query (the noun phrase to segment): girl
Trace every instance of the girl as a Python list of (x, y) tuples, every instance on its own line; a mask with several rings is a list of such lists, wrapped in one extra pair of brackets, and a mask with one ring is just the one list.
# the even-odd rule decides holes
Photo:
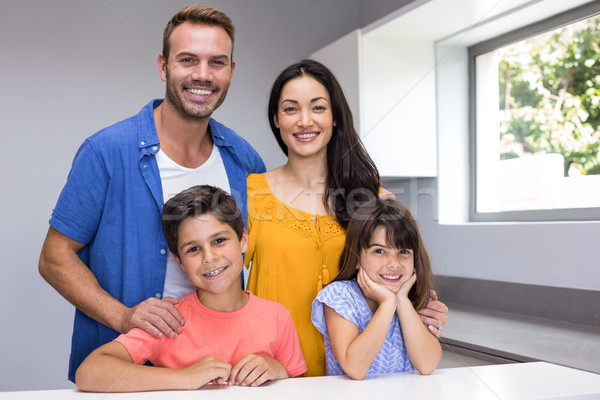
[(360, 207), (351, 218), (347, 232), (345, 247), (340, 260), (340, 272), (331, 284), (320, 291), (313, 303), (312, 320), (316, 328), (325, 335), (327, 375), (346, 374), (354, 379), (363, 379), (366, 375), (417, 370), (422, 374), (429, 374), (437, 367), (442, 355), (441, 347), (436, 337), (429, 333), (416, 311), (425, 306), (432, 286), (432, 274), (429, 258), (415, 220), (408, 209), (395, 200), (373, 200)]
[[(247, 177), (249, 249), (245, 258), (246, 267), (252, 265), (247, 288), (257, 296), (284, 304), (291, 313), (308, 368), (307, 376), (325, 375), (325, 351), (323, 337), (311, 323), (311, 304), (318, 292), (337, 275), (340, 255), (344, 246), (345, 232), (351, 214), (362, 202), (376, 198), (379, 190), (380, 180), (376, 167), (364, 148), (354, 127), (352, 113), (337, 79), (324, 65), (312, 60), (304, 60), (291, 65), (281, 72), (273, 84), (268, 105), (268, 116), (272, 132), (288, 161), (284, 165), (262, 174), (252, 174)], [(439, 302), (433, 302), (428, 315), (423, 316), (425, 324), (437, 326), (446, 319), (447, 308)], [(438, 329), (432, 329), (433, 335), (439, 335)]]

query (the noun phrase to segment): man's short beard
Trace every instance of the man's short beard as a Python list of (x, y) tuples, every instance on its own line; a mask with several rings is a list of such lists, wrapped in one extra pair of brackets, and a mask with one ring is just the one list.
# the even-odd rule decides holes
[(228, 88), (224, 89), (220, 89), (221, 95), (210, 111), (198, 113), (191, 110), (186, 107), (186, 104), (178, 94), (177, 88), (170, 85), (170, 79), (167, 67), (166, 76), (166, 90), (165, 97), (173, 110), (179, 115), (184, 118), (196, 118), (203, 119), (210, 118), (214, 112), (224, 101), (228, 91)]

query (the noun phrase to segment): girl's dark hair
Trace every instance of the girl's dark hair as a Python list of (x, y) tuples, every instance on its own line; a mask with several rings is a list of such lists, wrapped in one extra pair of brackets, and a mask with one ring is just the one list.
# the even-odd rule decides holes
[(280, 131), (275, 124), (275, 118), (278, 112), (281, 93), (286, 83), (295, 78), (309, 76), (321, 83), (326, 89), (330, 97), (334, 125), (331, 139), (327, 147), (328, 175), (326, 181), (326, 190), (323, 197), (323, 202), (329, 213), (333, 214), (340, 225), (346, 228), (351, 215), (358, 206), (366, 201), (377, 197), (380, 184), (380, 177), (377, 169), (364, 147), (354, 126), (352, 113), (341, 87), (332, 72), (322, 64), (316, 61), (307, 59), (291, 65), (281, 72), (272, 86), (268, 105), (268, 118), (271, 129), (281, 149), (288, 156), (288, 149), (281, 137)]
[(241, 239), (245, 228), (241, 213), (234, 198), (226, 192), (221, 189), (208, 185), (197, 185), (184, 190), (173, 197), (164, 204), (162, 215), (162, 220), (163, 232), (166, 239), (168, 248), (175, 256), (179, 257), (178, 249), (179, 227), (183, 221), (189, 218), (199, 216), (210, 213), (218, 220), (229, 225), (234, 231), (239, 239)]
[(371, 238), (375, 230), (381, 226), (385, 228), (387, 237), (387, 246), (399, 249), (412, 249), (414, 258), (414, 264), (417, 280), (409, 292), (409, 298), (417, 311), (426, 304), (430, 291), (433, 287), (433, 277), (430, 260), (422, 239), (418, 225), (415, 219), (408, 209), (401, 203), (395, 200), (388, 199), (384, 200), (376, 199), (366, 203), (355, 211), (348, 226), (345, 246), (340, 259), (340, 271), (333, 281), (356, 279), (361, 252), (369, 246)]

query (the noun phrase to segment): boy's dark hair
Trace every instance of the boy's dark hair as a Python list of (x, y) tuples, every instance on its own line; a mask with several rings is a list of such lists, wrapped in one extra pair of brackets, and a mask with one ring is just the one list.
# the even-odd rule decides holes
[(433, 275), (431, 269), (431, 263), (426, 249), (423, 242), (417, 222), (409, 210), (401, 203), (395, 200), (387, 199), (376, 199), (366, 203), (356, 210), (352, 216), (348, 226), (345, 246), (340, 259), (339, 272), (334, 281), (356, 279), (361, 252), (369, 246), (371, 238), (375, 230), (381, 226), (385, 228), (387, 237), (387, 246), (399, 249), (412, 249), (414, 257), (414, 267), (417, 279), (409, 292), (408, 298), (412, 301), (416, 310), (423, 308), (427, 302), (430, 291), (433, 287)]
[(179, 228), (180, 224), (187, 218), (199, 216), (209, 213), (213, 215), (220, 221), (229, 225), (237, 235), (239, 240), (241, 239), (245, 228), (241, 213), (234, 198), (226, 192), (221, 189), (208, 185), (197, 185), (184, 190), (166, 202), (163, 208), (162, 217), (163, 232), (169, 249), (173, 254), (179, 258), (178, 248)]

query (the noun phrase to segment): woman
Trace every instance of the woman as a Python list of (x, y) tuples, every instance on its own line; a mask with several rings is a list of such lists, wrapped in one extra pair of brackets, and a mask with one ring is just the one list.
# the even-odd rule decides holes
[[(248, 177), (248, 224), (250, 247), (246, 255), (246, 266), (252, 265), (247, 289), (258, 296), (282, 303), (289, 309), (296, 327), (308, 369), (306, 376), (325, 375), (325, 355), (323, 336), (311, 324), (311, 305), (318, 291), (338, 274), (338, 261), (344, 245), (346, 227), (353, 211), (364, 202), (376, 197), (379, 191), (380, 179), (377, 169), (364, 148), (354, 127), (352, 113), (341, 88), (333, 74), (324, 65), (312, 60), (304, 60), (286, 68), (275, 81), (272, 87), (268, 107), (268, 117), (272, 131), (282, 150), (288, 157), (287, 163), (263, 174), (253, 174)], [(430, 310), (426, 323), (441, 328), (446, 319), (447, 308), (436, 301), (436, 307), (442, 311)]]

